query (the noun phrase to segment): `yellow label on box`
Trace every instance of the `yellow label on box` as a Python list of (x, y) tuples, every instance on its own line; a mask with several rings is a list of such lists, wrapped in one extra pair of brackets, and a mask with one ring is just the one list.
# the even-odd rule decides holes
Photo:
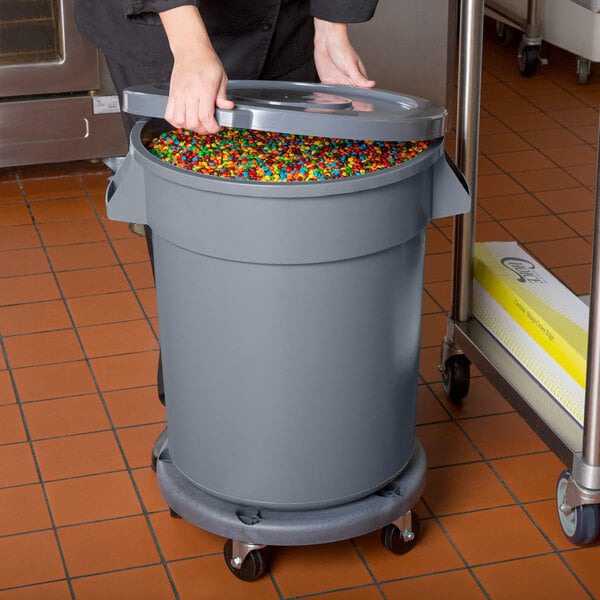
[(587, 328), (588, 310), (586, 305), (538, 263), (530, 257), (514, 242), (491, 242), (475, 244), (474, 278), (543, 350), (561, 365), (578, 384), (585, 388), (587, 351)]

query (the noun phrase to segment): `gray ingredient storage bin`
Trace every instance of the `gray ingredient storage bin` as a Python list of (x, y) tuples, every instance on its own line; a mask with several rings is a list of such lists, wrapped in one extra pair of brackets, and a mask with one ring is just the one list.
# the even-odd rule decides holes
[[(156, 287), (167, 406), (168, 440), (158, 461), (159, 488), (175, 512), (214, 533), (257, 544), (294, 544), (324, 542), (359, 535), (398, 518), (422, 490), (425, 466), (415, 433), (425, 236), (429, 220), (470, 210), (470, 200), (462, 179), (451, 166), (443, 150), (445, 110), (421, 99), (381, 91), (310, 84), (231, 81), (228, 89), (237, 109), (217, 112), (222, 124), (269, 130), (360, 139), (434, 139), (429, 148), (410, 161), (370, 174), (327, 181), (282, 183), (235, 180), (202, 175), (171, 166), (149, 153), (144, 143), (171, 127), (163, 119), (140, 120), (132, 130), (129, 154), (107, 190), (107, 215), (112, 219), (151, 225), (153, 233)], [(131, 90), (124, 105), (131, 112), (153, 116), (163, 115), (167, 91), (160, 87)], [(381, 490), (399, 480), (415, 455), (420, 465), (412, 483), (392, 500)], [(386, 509), (368, 507), (373, 496), (388, 502)]]

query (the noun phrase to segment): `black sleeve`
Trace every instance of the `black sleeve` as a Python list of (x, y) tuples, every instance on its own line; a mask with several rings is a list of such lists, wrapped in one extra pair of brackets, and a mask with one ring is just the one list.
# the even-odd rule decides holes
[(367, 21), (373, 17), (378, 0), (310, 0), (310, 8), (312, 16), (326, 21), (344, 23), (355, 23)]
[(181, 6), (188, 5), (197, 6), (196, 0), (127, 0), (125, 3), (125, 14), (128, 19), (138, 21), (147, 24), (160, 24), (160, 19), (157, 13)]

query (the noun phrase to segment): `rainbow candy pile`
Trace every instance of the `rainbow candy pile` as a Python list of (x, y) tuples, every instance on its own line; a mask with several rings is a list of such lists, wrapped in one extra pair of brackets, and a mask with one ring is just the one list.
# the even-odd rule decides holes
[(179, 129), (168, 131), (153, 139), (147, 147), (152, 153), (169, 164), (203, 174), (227, 178), (267, 182), (297, 182), (316, 181), (358, 176), (390, 167), (411, 159), (429, 146), (429, 141), (393, 142), (352, 140), (285, 134), (233, 128), (225, 128), (220, 133), (201, 136), (187, 130)]

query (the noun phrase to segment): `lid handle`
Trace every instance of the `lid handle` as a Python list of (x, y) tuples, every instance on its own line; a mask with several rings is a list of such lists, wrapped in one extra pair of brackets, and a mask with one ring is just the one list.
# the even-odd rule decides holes
[[(168, 84), (151, 84), (149, 85), (132, 87), (125, 90), (123, 96), (123, 111), (128, 113), (147, 117), (164, 119), (169, 95), (169, 88)], [(240, 108), (235, 108), (231, 110), (217, 108), (215, 111), (215, 117), (219, 125), (229, 127), (250, 128), (252, 124), (252, 116), (251, 112)]]

